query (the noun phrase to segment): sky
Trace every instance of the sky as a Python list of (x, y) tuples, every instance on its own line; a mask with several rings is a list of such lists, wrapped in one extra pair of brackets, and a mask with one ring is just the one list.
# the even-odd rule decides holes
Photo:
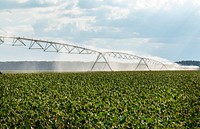
[[(0, 35), (19, 36), (51, 40), (56, 41), (69, 42), (81, 46), (99, 50), (118, 51), (128, 52), (139, 56), (158, 57), (173, 61), (190, 60), (200, 60), (200, 0), (0, 0)], [(13, 60), (69, 60), (68, 55), (49, 53), (45, 53), (40, 51), (14, 47), (4, 44), (0, 45), (0, 61)]]

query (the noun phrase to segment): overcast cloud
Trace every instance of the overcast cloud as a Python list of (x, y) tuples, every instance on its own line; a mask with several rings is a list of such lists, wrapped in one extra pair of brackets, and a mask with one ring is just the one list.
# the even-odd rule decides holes
[[(182, 60), (200, 60), (200, 1), (198, 0), (0, 0), (0, 35), (13, 35), (22, 36), (65, 41), (70, 41), (78, 45), (118, 51), (131, 51), (132, 53), (157, 56), (175, 61)], [(18, 50), (18, 49), (10, 51), (9, 47), (2, 45), (0, 47), (1, 54), (0, 60), (11, 60), (16, 57), (8, 56), (8, 52), (11, 54)], [(35, 53), (29, 56), (36, 56), (32, 59), (37, 60), (38, 54)], [(29, 58), (20, 57), (20, 59), (28, 60)], [(41, 59), (47, 60), (48, 56)]]

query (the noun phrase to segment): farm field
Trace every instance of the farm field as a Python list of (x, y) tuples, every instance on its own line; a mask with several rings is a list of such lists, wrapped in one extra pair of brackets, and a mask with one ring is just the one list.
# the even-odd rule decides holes
[(136, 72), (97, 72), (75, 73), (31, 73), (27, 74), (23, 73), (17, 74), (4, 74), (0, 75), (0, 128), (196, 128), (200, 128), (200, 71), (138, 71)]

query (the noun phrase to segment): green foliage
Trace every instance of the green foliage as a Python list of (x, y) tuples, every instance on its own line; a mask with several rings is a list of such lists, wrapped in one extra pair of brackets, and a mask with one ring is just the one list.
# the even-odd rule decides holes
[(48, 73), (26, 74), (6, 74), (0, 75), (0, 128), (54, 128), (52, 129), (59, 128), (200, 128), (200, 71), (182, 71), (170, 72), (164, 71), (162, 72), (103, 72), (81, 73)]

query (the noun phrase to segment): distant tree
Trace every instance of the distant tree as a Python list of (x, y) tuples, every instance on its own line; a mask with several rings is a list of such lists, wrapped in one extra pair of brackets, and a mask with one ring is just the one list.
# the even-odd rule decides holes
[(3, 73), (1, 72), (0, 72), (1, 75)]
[(199, 66), (200, 68), (200, 61), (178, 61), (180, 62), (176, 62), (176, 63), (187, 66)]

